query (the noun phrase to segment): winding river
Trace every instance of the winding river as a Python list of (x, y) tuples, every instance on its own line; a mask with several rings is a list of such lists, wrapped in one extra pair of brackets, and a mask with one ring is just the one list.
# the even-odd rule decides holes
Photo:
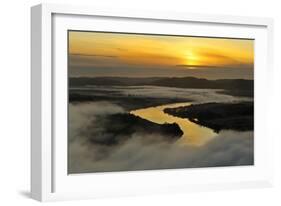
[(183, 132), (183, 134), (181, 138), (177, 141), (177, 143), (187, 145), (200, 146), (206, 143), (213, 138), (217, 136), (217, 134), (213, 130), (206, 127), (204, 127), (192, 122), (186, 118), (182, 118), (173, 116), (166, 113), (164, 113), (164, 109), (167, 108), (175, 108), (184, 106), (188, 106), (192, 103), (187, 102), (185, 103), (180, 103), (168, 104), (154, 107), (150, 107), (131, 111), (130, 113), (135, 115), (152, 122), (160, 124), (169, 123), (177, 123)]

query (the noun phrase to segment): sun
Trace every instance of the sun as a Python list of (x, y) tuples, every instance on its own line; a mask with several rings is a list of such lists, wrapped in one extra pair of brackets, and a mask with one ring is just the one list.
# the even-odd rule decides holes
[(198, 65), (199, 63), (199, 56), (196, 54), (197, 53), (191, 50), (189, 50), (185, 52), (185, 64), (188, 65)]

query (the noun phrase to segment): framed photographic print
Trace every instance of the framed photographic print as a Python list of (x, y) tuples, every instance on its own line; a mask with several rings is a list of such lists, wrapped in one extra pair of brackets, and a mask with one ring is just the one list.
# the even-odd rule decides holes
[(268, 116), (267, 110), (270, 106), (270, 80), (272, 76), (272, 20), (267, 18), (200, 15), (171, 12), (158, 12), (118, 10), (45, 4), (32, 7), (32, 149), (31, 154), (32, 170), (31, 192), (33, 198), (42, 201), (113, 196), (136, 194), (161, 193), (266, 186), (272, 186), (272, 137), (269, 132), (267, 120)]

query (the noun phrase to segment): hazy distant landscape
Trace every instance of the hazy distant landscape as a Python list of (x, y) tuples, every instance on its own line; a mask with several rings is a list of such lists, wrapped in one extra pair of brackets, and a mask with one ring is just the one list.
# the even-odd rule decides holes
[(92, 32), (80, 32), (70, 31), (69, 36), (69, 68), (68, 91), (69, 104), (68, 111), (68, 174), (77, 173), (169, 169), (226, 166), (254, 165), (254, 91), (253, 68), (253, 41), (249, 40), (171, 36), (161, 36)]
[[(70, 173), (101, 171), (139, 170), (150, 169), (216, 166), (241, 165), (253, 164), (252, 144), (253, 118), (253, 80), (226, 80), (212, 81), (187, 77), (183, 78), (177, 78), (174, 83), (172, 78), (108, 78), (71, 78), (69, 91), (70, 113), (70, 125), (77, 124), (77, 120), (83, 122), (83, 127), (78, 128), (78, 134), (84, 137), (78, 143), (83, 149), (82, 154), (89, 153), (86, 157), (82, 156), (75, 156), (71, 153), (69, 168)], [(241, 142), (250, 145), (246, 150), (232, 151), (239, 158), (233, 160), (231, 156), (215, 165), (212, 161), (205, 162), (206, 156), (196, 162), (196, 165), (188, 163), (190, 158), (194, 158), (193, 154), (196, 144), (179, 145), (175, 142), (188, 137), (182, 137), (184, 132), (177, 123), (168, 123), (159, 124), (130, 113), (131, 111), (182, 102), (190, 102), (191, 106), (164, 109), (163, 113), (189, 120), (200, 127), (206, 127), (213, 131), (216, 137), (205, 144), (218, 144), (219, 138), (231, 141), (239, 140), (243, 135), (249, 134)], [(178, 165), (173, 161), (179, 161), (172, 158), (171, 162), (162, 163), (156, 163), (171, 154), (166, 154), (153, 165), (148, 165), (143, 161), (150, 161), (155, 157), (143, 157), (142, 150), (146, 151), (145, 147), (154, 148), (161, 151), (167, 147), (177, 151), (178, 156), (181, 150), (184, 157), (192, 151), (192, 155), (185, 158), (186, 164), (180, 161)], [(115, 160), (116, 155), (120, 152), (136, 152), (140, 159), (133, 163), (125, 157)], [(209, 151), (211, 156), (221, 152), (222, 147), (217, 151)], [(77, 141), (70, 142), (70, 147), (77, 147)], [(227, 136), (237, 134), (240, 136), (231, 139)], [(85, 120), (76, 119), (76, 112)], [(220, 137), (226, 131), (227, 137)], [(190, 81), (192, 82), (192, 87), (188, 88)], [(182, 151), (183, 147), (187, 147), (186, 151)], [(164, 85), (167, 84), (173, 85), (173, 87)], [(84, 166), (80, 164), (85, 161)], [(152, 155), (157, 152), (153, 151)]]

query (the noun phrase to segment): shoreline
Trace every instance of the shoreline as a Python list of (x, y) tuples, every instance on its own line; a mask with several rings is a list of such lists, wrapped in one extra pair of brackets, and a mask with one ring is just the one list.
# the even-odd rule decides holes
[(164, 109), (164, 112), (170, 115), (174, 116), (188, 119), (193, 122), (199, 125), (213, 129), (215, 132), (219, 132), (223, 130), (250, 131), (254, 129), (254, 119), (253, 117), (254, 113), (253, 106), (253, 102), (241, 102), (237, 103), (214, 103), (194, 104), (187, 106), (175, 108), (168, 108)]

